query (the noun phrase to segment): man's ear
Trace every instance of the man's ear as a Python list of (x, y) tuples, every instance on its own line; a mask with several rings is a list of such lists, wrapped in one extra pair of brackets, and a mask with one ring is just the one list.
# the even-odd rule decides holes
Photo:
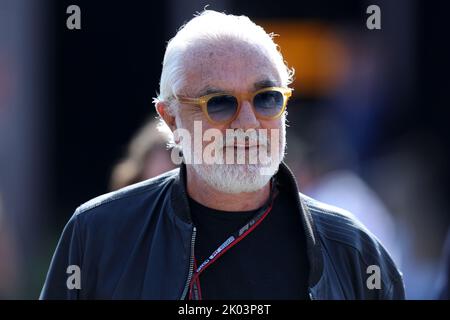
[(169, 108), (167, 104), (161, 101), (157, 101), (155, 105), (156, 111), (169, 127), (173, 132), (176, 128), (175, 116), (172, 116), (169, 112)]

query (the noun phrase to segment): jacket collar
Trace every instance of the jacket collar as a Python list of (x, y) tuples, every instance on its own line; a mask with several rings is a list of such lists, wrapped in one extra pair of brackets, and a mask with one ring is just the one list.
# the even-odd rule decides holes
[[(275, 176), (277, 183), (283, 186), (285, 190), (289, 190), (297, 205), (297, 209), (301, 216), (306, 238), (307, 248), (307, 252), (309, 263), (310, 272), (309, 279), (309, 286), (314, 287), (321, 278), (323, 270), (323, 258), (320, 243), (315, 225), (310, 210), (300, 195), (295, 177), (293, 173), (285, 163), (281, 162), (278, 171)], [(179, 170), (179, 174), (174, 177), (175, 179), (171, 196), (172, 206), (177, 216), (187, 223), (192, 224), (186, 186), (186, 165), (182, 163)]]

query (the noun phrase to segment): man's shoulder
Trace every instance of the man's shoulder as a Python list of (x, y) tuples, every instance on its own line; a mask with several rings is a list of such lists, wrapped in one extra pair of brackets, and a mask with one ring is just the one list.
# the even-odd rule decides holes
[(98, 196), (80, 205), (76, 210), (74, 216), (83, 219), (100, 219), (104, 218), (113, 219), (117, 214), (117, 218), (124, 217), (128, 217), (134, 213), (138, 212), (137, 208), (141, 205), (148, 205), (148, 203), (154, 201), (161, 192), (171, 184), (178, 175), (178, 168), (154, 177), (125, 187), (115, 191)]
[(341, 208), (324, 203), (302, 194), (299, 195), (311, 214), (312, 219), (319, 237), (325, 249), (333, 255), (337, 253), (347, 252), (347, 254), (353, 254), (359, 257), (365, 265), (382, 265), (387, 268), (390, 272), (391, 279), (401, 277), (394, 263), (389, 254), (377, 238), (350, 212)]
[[(366, 234), (371, 237), (373, 236), (363, 224), (349, 211), (339, 207), (322, 202), (300, 193), (300, 197), (311, 214), (319, 233), (324, 233), (323, 236), (329, 237), (338, 236), (339, 240), (342, 232), (348, 232), (351, 234)], [(342, 238), (343, 243), (347, 241)], [(336, 232), (340, 232), (337, 235)], [(348, 241), (351, 243), (354, 241)]]

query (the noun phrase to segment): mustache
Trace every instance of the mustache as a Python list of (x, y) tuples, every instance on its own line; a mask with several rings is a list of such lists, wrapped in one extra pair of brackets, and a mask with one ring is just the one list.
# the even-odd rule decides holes
[(239, 130), (231, 133), (227, 132), (224, 137), (223, 142), (223, 148), (230, 147), (270, 147), (270, 140), (267, 135), (259, 134), (256, 130), (246, 132)]

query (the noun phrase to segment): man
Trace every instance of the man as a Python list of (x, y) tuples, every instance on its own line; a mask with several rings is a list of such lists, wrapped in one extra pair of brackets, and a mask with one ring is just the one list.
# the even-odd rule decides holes
[[(41, 295), (43, 299), (61, 298), (66, 299), (259, 299), (404, 299), (402, 277), (384, 248), (364, 227), (343, 210), (320, 203), (299, 193), (293, 174), (282, 161), (285, 148), (285, 108), (291, 91), (288, 87), (292, 76), (270, 35), (246, 17), (228, 15), (208, 10), (190, 20), (168, 44), (163, 63), (159, 96), (155, 101), (157, 113), (174, 134), (173, 145), (182, 151), (181, 167), (157, 177), (96, 198), (79, 207), (66, 226), (55, 253)], [(173, 160), (177, 160), (178, 153), (173, 153)]]

